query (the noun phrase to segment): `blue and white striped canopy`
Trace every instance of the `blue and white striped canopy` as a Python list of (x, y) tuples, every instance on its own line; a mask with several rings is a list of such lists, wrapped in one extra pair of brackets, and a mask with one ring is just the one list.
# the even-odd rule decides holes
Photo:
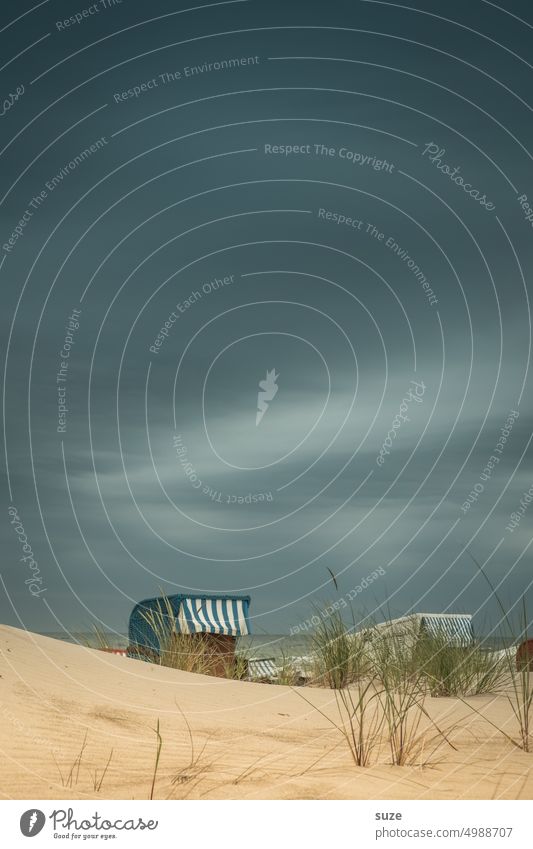
[(245, 608), (246, 600), (233, 598), (190, 598), (184, 597), (181, 602), (178, 615), (178, 628), (180, 632), (188, 634), (197, 633), (203, 633), (222, 634), (234, 636), (241, 636), (249, 634)]
[(447, 637), (449, 641), (455, 644), (463, 645), (472, 643), (473, 639), (473, 632), (471, 616), (458, 614), (446, 615), (430, 615), (424, 614), (422, 617), (422, 625), (432, 637)]

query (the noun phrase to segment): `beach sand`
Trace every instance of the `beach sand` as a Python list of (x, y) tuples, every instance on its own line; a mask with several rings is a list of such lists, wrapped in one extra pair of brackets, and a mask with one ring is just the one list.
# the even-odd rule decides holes
[[(380, 764), (366, 768), (356, 767), (339, 733), (316, 711), (288, 687), (223, 680), (172, 670), (74, 645), (0, 625), (0, 748), (2, 755), (0, 794), (3, 799), (149, 799), (158, 740), (155, 730), (158, 720), (162, 745), (153, 798), (298, 799), (531, 799), (533, 794), (532, 756), (513, 746), (490, 722), (512, 734), (516, 733), (511, 707), (504, 696), (471, 698), (481, 717), (457, 699), (427, 699), (428, 712), (444, 727), (456, 726), (451, 734), (456, 750), (444, 745), (432, 755), (430, 765), (392, 767), (386, 747), (380, 754)], [(336, 717), (335, 694), (326, 689), (305, 688), (302, 693), (331, 717)], [(111, 761), (99, 789), (97, 788), (112, 749)], [(85, 747), (77, 764), (85, 738)]]

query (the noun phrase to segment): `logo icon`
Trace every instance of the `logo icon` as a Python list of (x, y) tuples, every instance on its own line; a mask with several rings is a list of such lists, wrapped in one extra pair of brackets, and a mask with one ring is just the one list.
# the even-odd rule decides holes
[(259, 425), (268, 408), (269, 404), (274, 398), (278, 391), (277, 381), (279, 373), (277, 375), (274, 368), (270, 371), (267, 370), (266, 377), (264, 380), (259, 381), (259, 389), (257, 402), (256, 425), (257, 427)]
[(37, 809), (30, 809), (23, 813), (20, 819), (20, 829), (23, 835), (27, 837), (33, 837), (40, 833), (45, 824), (46, 820), (45, 814), (41, 811)]

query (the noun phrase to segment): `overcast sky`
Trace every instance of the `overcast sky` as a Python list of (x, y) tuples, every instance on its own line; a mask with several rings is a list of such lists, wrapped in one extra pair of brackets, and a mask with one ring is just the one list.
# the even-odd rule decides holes
[[(3, 3), (3, 68), (1, 257), (6, 456), (2, 541), (2, 622), (38, 630), (87, 630), (94, 621), (123, 633), (134, 601), (166, 591), (250, 593), (252, 624), (256, 632), (285, 633), (309, 616), (314, 605), (350, 595), (379, 566), (386, 572), (353, 600), (355, 610), (474, 612), (478, 632), (496, 626), (499, 613), (465, 548), (478, 557), (510, 606), (528, 591), (531, 578), (531, 461), (530, 288), (533, 238), (526, 203), (533, 205), (531, 78), (533, 16), (528, 2), (419, 2), (420, 11), (374, 2), (235, 2), (208, 4), (126, 1), (109, 6), (49, 1), (10, 25), (31, 3)], [(277, 391), (256, 425), (259, 385), (274, 368)]]

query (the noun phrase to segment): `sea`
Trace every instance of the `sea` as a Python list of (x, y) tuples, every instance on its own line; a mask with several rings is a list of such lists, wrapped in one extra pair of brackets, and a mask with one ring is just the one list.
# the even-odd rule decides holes
[[(237, 638), (237, 651), (242, 651), (248, 658), (272, 659), (281, 663), (292, 658), (301, 658), (313, 653), (313, 640), (312, 633), (294, 635), (280, 634), (257, 634)], [(101, 643), (96, 632), (85, 632), (41, 632), (46, 636), (56, 639), (93, 648), (101, 648)], [(513, 645), (515, 641), (494, 636), (488, 637), (478, 637), (478, 642), (482, 643), (484, 649), (491, 651), (501, 650)], [(116, 648), (128, 648), (128, 639), (127, 635), (115, 632), (109, 632), (105, 634), (107, 645)]]
[[(237, 643), (237, 651), (241, 651), (249, 657), (265, 659), (270, 658), (282, 662), (286, 659), (309, 655), (312, 651), (312, 638), (310, 634), (287, 635), (283, 634), (256, 634), (238, 638)], [(44, 636), (93, 648), (99, 648), (101, 644), (96, 632), (41, 632)], [(108, 645), (117, 648), (128, 648), (128, 635), (113, 632), (105, 634)]]

